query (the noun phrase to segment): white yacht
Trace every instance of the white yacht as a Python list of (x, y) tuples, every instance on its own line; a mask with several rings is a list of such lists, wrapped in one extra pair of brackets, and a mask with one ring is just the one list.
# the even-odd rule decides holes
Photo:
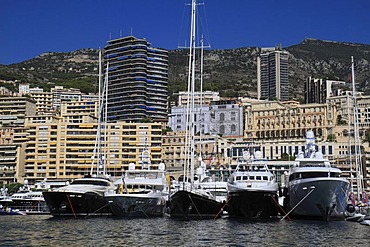
[(317, 151), (317, 147), (313, 131), (309, 130), (306, 134), (306, 143), (305, 152), (300, 152), (293, 165), (290, 171), (287, 183), (288, 188), (287, 200), (289, 212), (288, 213), (295, 217), (314, 219), (321, 219), (325, 221), (332, 219), (344, 219), (349, 189), (349, 181), (345, 178), (341, 177), (342, 173), (340, 169), (332, 167), (328, 159), (324, 158), (322, 153)]
[(227, 206), (229, 217), (248, 218), (267, 218), (276, 217), (278, 214), (278, 185), (273, 174), (269, 170), (267, 164), (267, 160), (262, 158), (262, 155), (260, 151), (256, 151), (250, 159), (249, 154), (245, 153), (244, 161), (239, 163), (235, 171), (230, 177), (228, 181), (228, 194), (229, 196)]
[(118, 181), (119, 185), (118, 190), (114, 193), (106, 193), (105, 197), (109, 203), (114, 216), (125, 217), (146, 217), (161, 216), (165, 213), (166, 205), (169, 194), (169, 184), (166, 175), (165, 166), (162, 162), (157, 169), (150, 169), (150, 165), (146, 168), (142, 167), (142, 169), (135, 169), (135, 164), (131, 163), (123, 178)]

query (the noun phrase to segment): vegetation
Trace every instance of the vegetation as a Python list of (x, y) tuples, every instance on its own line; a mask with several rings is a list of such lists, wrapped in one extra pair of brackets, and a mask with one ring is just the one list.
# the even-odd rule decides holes
[(327, 141), (330, 142), (335, 142), (336, 139), (335, 134), (328, 134), (327, 139), (328, 137)]
[(284, 153), (282, 154), (281, 155), (281, 161), (290, 161), (295, 160), (295, 156), (293, 155), (289, 155), (288, 153)]
[[(302, 102), (304, 91), (304, 82), (308, 76), (326, 79), (348, 81), (351, 73), (350, 66), (350, 57), (354, 55), (356, 62), (356, 81), (359, 85), (359, 90), (370, 94), (370, 71), (368, 67), (370, 60), (370, 46), (366, 45), (324, 41), (312, 39), (307, 39), (299, 44), (284, 48), (290, 53), (289, 60), (289, 97)], [(46, 90), (55, 85), (61, 85), (67, 87), (80, 88), (84, 93), (96, 92), (98, 59), (98, 50), (90, 49), (84, 49), (71, 52), (50, 52), (17, 64), (5, 65), (0, 65), (0, 80), (18, 80), (29, 83), (33, 86), (38, 86)], [(256, 76), (257, 64), (257, 57), (260, 49), (254, 47), (223, 50), (205, 50), (204, 55), (204, 77), (203, 90), (219, 91), (223, 97), (235, 97), (256, 95), (257, 89)], [(169, 55), (169, 62), (168, 89), (171, 102), (175, 100), (177, 91), (187, 91), (188, 50), (170, 50)]]
[(338, 115), (337, 120), (337, 125), (343, 125), (347, 124), (347, 121), (345, 120), (343, 120), (342, 115)]
[(23, 184), (17, 183), (12, 183), (10, 184), (6, 184), (2, 186), (6, 186), (4, 187), (8, 189), (8, 194), (12, 194), (18, 191), (21, 186), (22, 188)]

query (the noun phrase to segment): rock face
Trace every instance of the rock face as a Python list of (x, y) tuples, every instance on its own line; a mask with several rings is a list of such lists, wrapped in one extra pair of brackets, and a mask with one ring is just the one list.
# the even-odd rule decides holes
[[(304, 82), (308, 76), (327, 79), (349, 81), (351, 73), (351, 56), (355, 57), (355, 71), (358, 90), (370, 94), (370, 45), (357, 44), (310, 39), (306, 39), (299, 44), (284, 48), (289, 52), (289, 72), (290, 98), (303, 99)], [(7, 65), (0, 65), (0, 80), (19, 80), (40, 86), (58, 84), (80, 88), (88, 93), (96, 89), (90, 85), (97, 82), (98, 64), (98, 51), (94, 49), (82, 49), (71, 52), (50, 52), (44, 53), (34, 58), (17, 64)], [(256, 96), (256, 63), (260, 48), (252, 47), (245, 47), (236, 49), (218, 50), (204, 50), (204, 81), (203, 90), (219, 91), (222, 96), (230, 97), (247, 96)], [(180, 90), (186, 90), (187, 76), (188, 52), (184, 50), (171, 50), (169, 54), (169, 91), (171, 96)]]

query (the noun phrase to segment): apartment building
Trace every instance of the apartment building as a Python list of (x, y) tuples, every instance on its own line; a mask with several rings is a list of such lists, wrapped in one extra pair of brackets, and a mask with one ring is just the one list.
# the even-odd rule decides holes
[(305, 102), (306, 104), (313, 103), (326, 103), (327, 98), (337, 95), (337, 93), (340, 87), (344, 88), (346, 85), (346, 83), (342, 81), (338, 81), (308, 77), (305, 83), (305, 90), (304, 94)]
[[(195, 155), (195, 159), (198, 160), (200, 154), (204, 163), (209, 166), (216, 166), (228, 164), (229, 160), (227, 154), (230, 153), (230, 146), (227, 146), (231, 143), (224, 138), (220, 137), (216, 135), (196, 135), (195, 138), (195, 144), (194, 149)], [(176, 171), (183, 171), (185, 159), (185, 131), (177, 131), (173, 132), (170, 132), (162, 136), (162, 156), (163, 162), (167, 165), (167, 169), (171, 172)]]
[[(306, 132), (309, 130), (313, 130), (318, 141), (333, 141), (334, 129), (336, 122), (336, 108), (331, 104), (306, 104), (302, 105), (295, 101), (280, 102), (274, 101), (262, 101), (245, 105), (245, 137), (250, 138), (257, 144), (261, 145), (264, 157), (271, 159), (280, 159), (283, 154), (298, 154), (299, 150), (303, 149)], [(329, 155), (334, 155), (332, 144), (326, 144), (323, 148), (323, 153)]]
[(80, 89), (69, 88), (67, 89), (62, 86), (55, 86), (55, 87), (51, 89), (52, 98), (53, 102), (52, 103), (54, 110), (60, 110), (60, 107), (62, 102), (75, 101), (81, 100), (82, 94), (80, 90)]
[(288, 89), (288, 52), (281, 49), (281, 47), (277, 47), (273, 48), (262, 48), (260, 54), (257, 58), (257, 87), (258, 99), (279, 100), (283, 101), (288, 100), (289, 93)]
[[(204, 91), (202, 92), (194, 92), (194, 103), (195, 105), (199, 105), (203, 104), (206, 105), (210, 105), (212, 101), (219, 101), (220, 99), (219, 92), (208, 91)], [(178, 94), (178, 106), (186, 106), (188, 103), (188, 98), (190, 101), (189, 97), (188, 92), (184, 91), (180, 91)]]
[[(28, 127), (29, 140), (26, 145), (26, 150), (25, 177), (32, 183), (42, 180), (45, 178), (68, 179), (78, 178), (90, 173), (92, 165), (96, 168), (98, 160), (95, 152), (97, 141), (97, 123), (71, 123), (59, 121), (40, 122), (29, 119), (26, 124), (27, 129)], [(109, 123), (106, 127), (107, 131), (105, 136), (102, 127), (102, 139), (107, 141), (102, 141), (102, 153), (107, 166), (107, 173), (115, 177), (122, 176), (130, 163), (135, 163), (139, 168), (140, 154), (146, 146), (151, 153), (151, 158), (152, 168), (155, 169), (162, 160), (161, 153), (161, 124), (155, 123), (130, 123), (118, 122), (116, 123)]]
[(60, 108), (60, 116), (62, 117), (63, 121), (63, 122), (78, 123), (84, 123), (97, 122), (98, 116), (98, 109), (99, 105), (97, 99), (95, 100), (90, 100), (72, 101), (62, 102)]
[(151, 119), (155, 121), (160, 121), (167, 120), (168, 108), (168, 53), (166, 50), (152, 47), (148, 41), (144, 39), (139, 39), (133, 36), (130, 36), (108, 41), (108, 45), (104, 49), (104, 63), (110, 67), (107, 68), (109, 84), (108, 91), (108, 115), (109, 121), (142, 122), (143, 119)]
[(23, 176), (24, 157), (24, 142), (27, 141), (27, 133), (24, 124), (26, 116), (34, 115), (36, 111), (35, 101), (26, 97), (0, 97), (0, 183), (6, 184), (18, 181), (22, 182), (22, 180), (17, 180)]
[[(210, 133), (211, 124), (210, 117), (210, 109), (209, 105), (195, 105), (194, 110), (194, 133), (200, 133), (204, 134), (206, 133)], [(188, 110), (186, 106), (182, 105), (183, 106), (175, 106), (171, 108), (171, 112), (168, 117), (168, 126), (174, 131), (182, 131), (186, 130), (186, 119), (189, 114), (187, 114)]]
[(41, 89), (36, 88), (39, 90), (31, 89), (30, 88), (29, 93), (32, 99), (34, 99), (36, 102), (36, 110), (37, 114), (56, 114), (56, 112), (53, 107), (53, 94), (50, 92), (45, 92)]
[(244, 117), (243, 106), (238, 103), (234, 100), (222, 100), (218, 101), (213, 101), (210, 106), (210, 134), (219, 134), (225, 137), (228, 136), (228, 137), (243, 136), (244, 130)]

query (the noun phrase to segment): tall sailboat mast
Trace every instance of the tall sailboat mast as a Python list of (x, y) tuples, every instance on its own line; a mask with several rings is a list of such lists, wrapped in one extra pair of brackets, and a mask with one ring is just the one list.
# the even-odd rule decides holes
[(353, 112), (354, 118), (353, 116), (354, 124), (354, 135), (355, 155), (356, 174), (357, 192), (357, 198), (359, 201), (360, 197), (360, 193), (361, 194), (363, 190), (362, 175), (362, 169), (361, 152), (359, 144), (358, 120), (358, 112), (356, 95), (355, 82), (354, 63), (354, 59), (352, 55), (351, 57), (352, 71), (352, 87), (353, 107)]
[(349, 96), (348, 92), (346, 98), (347, 106), (347, 116), (348, 122), (347, 120), (348, 128), (348, 152), (349, 156), (350, 172), (350, 187), (352, 193), (353, 191), (353, 172), (352, 155), (352, 150), (351, 145), (352, 147), (351, 134), (351, 122), (349, 102)]
[(100, 141), (101, 135), (101, 123), (102, 105), (102, 101), (103, 95), (102, 88), (101, 83), (102, 85), (102, 53), (100, 49), (99, 51), (99, 63), (98, 68), (99, 66), (98, 85), (98, 110), (97, 114), (98, 119), (97, 132), (94, 149), (92, 157), (90, 175), (93, 175), (94, 166), (95, 162), (95, 158), (96, 154), (98, 154), (97, 165), (97, 174), (99, 169), (100, 155), (100, 147), (101, 139)]
[(204, 45), (203, 37), (203, 35), (200, 41), (200, 46), (201, 51), (200, 60), (200, 93), (199, 120), (199, 131), (200, 135), (199, 142), (199, 165), (203, 164), (202, 163), (202, 144), (203, 128), (203, 124), (204, 122), (202, 109), (203, 105), (203, 62), (204, 48), (203, 43)]
[(194, 169), (195, 169), (194, 165), (195, 159), (194, 155), (195, 149), (194, 151), (195, 146), (194, 127), (195, 115), (194, 117), (195, 111), (194, 105), (195, 103), (194, 99), (195, 87), (195, 63), (196, 41), (196, 0), (192, 0), (192, 16), (191, 27), (190, 48), (190, 53), (192, 53), (191, 58), (191, 90), (190, 95), (191, 100), (190, 113), (190, 170), (191, 182), (193, 185), (194, 181)]
[(107, 135), (107, 122), (108, 118), (107, 114), (108, 102), (108, 85), (109, 77), (108, 72), (109, 66), (109, 62), (107, 62), (106, 73), (105, 81), (104, 86), (105, 97), (104, 104), (104, 119), (103, 117), (104, 125), (104, 143), (103, 141), (104, 146), (104, 150), (102, 160), (103, 170), (103, 174), (106, 175), (107, 175), (107, 142), (108, 144)]

